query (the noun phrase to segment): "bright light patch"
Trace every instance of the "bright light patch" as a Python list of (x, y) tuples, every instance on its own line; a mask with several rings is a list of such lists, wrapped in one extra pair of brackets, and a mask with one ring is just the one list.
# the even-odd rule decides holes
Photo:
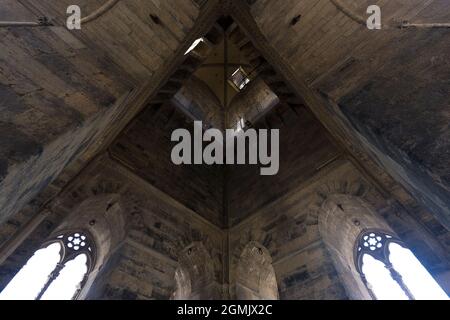
[(390, 256), (389, 258), (393, 266), (402, 276), (403, 281), (411, 292), (416, 300), (449, 300), (448, 296), (429, 273), (418, 260), (410, 250), (404, 248), (396, 243), (391, 243), (389, 246)]
[(250, 84), (250, 80), (246, 74), (242, 67), (239, 67), (232, 75), (229, 80), (237, 89), (242, 90), (249, 82)]
[(242, 131), (243, 131), (243, 130), (245, 127), (245, 122), (243, 118), (241, 118), (236, 125), (236, 132), (238, 133)]
[(186, 55), (190, 53), (192, 51), (202, 42), (204, 42), (204, 38), (198, 38), (200, 39), (196, 39), (190, 47), (185, 53), (184, 55)]
[(0, 294), (0, 300), (35, 300), (47, 281), (50, 274), (56, 267), (61, 258), (60, 254), (61, 246), (59, 243), (54, 243), (43, 249), (38, 250), (22, 269), (18, 272), (14, 278)]
[(372, 291), (375, 295), (378, 300), (408, 300), (408, 298), (399, 285), (395, 281), (391, 276), (389, 271), (382, 262), (367, 254), (364, 254), (363, 261), (362, 270), (370, 286)]
[[(52, 272), (56, 270), (58, 264), (61, 260), (61, 244), (56, 242), (43, 249), (38, 250), (7, 286), (0, 294), (0, 300), (36, 300), (50, 279)], [(78, 290), (88, 270), (87, 264), (88, 258), (86, 254), (79, 254), (76, 258), (66, 263), (60, 273), (43, 294), (41, 300), (69, 300), (73, 299)]]
[(80, 289), (80, 285), (84, 277), (87, 272), (87, 256), (84, 254), (80, 254), (73, 260), (67, 262), (64, 268), (59, 275), (56, 280), (52, 282), (52, 283), (48, 289), (42, 297), (42, 300), (69, 300), (73, 299), (76, 292)]

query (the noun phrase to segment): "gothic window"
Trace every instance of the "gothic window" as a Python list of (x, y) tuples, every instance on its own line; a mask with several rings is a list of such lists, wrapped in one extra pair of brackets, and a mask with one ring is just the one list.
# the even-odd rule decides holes
[(88, 234), (78, 231), (61, 234), (47, 242), (34, 254), (0, 294), (0, 300), (67, 300), (76, 299), (86, 281), (89, 274), (93, 267), (95, 258), (93, 242)]
[(361, 233), (357, 240), (356, 251), (356, 264), (364, 282), (368, 288), (373, 298), (381, 300), (412, 300), (419, 299), (448, 300), (447, 295), (409, 249), (397, 238), (393, 235), (377, 230), (368, 230)]

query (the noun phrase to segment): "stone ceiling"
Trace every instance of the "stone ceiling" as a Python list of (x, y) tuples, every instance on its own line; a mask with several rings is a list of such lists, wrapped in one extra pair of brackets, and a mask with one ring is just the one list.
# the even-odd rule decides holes
[[(345, 151), (406, 206), (416, 206), (415, 201), (432, 212), (444, 226), (450, 227), (449, 136), (449, 28), (444, 26), (450, 19), (449, 1), (377, 1), (385, 13), (388, 29), (377, 31), (369, 30), (353, 19), (349, 11), (363, 17), (370, 0), (355, 4), (329, 0), (285, 1), (264, 0), (250, 1), (119, 1), (114, 8), (78, 32), (70, 32), (63, 27), (66, 9), (72, 1), (4, 0), (0, 20), (35, 21), (44, 15), (55, 24), (35, 28), (1, 27), (0, 74), (1, 119), (0, 162), (2, 220), (20, 209), (53, 182), (69, 164), (87, 162), (108, 147), (142, 110), (159, 106), (174, 97), (193, 74), (211, 89), (211, 100), (215, 99), (218, 106), (228, 105), (230, 113), (222, 113), (222, 125), (230, 125), (247, 110), (233, 111), (233, 104), (240, 96), (221, 95), (220, 88), (226, 73), (217, 75), (221, 80), (216, 82), (202, 74), (201, 65), (218, 62), (208, 61), (209, 53), (195, 57), (183, 55), (195, 39), (205, 36), (217, 51), (223, 52), (223, 29), (217, 21), (223, 16), (230, 16), (236, 22), (228, 28), (231, 63), (250, 65), (262, 81), (253, 81), (250, 87), (262, 85), (256, 92), (273, 92), (284, 106), (296, 113), (306, 105)], [(105, 2), (99, 1), (78, 1), (84, 12), (93, 12)], [(212, 122), (219, 123), (217, 110), (205, 110)], [(402, 29), (394, 27), (399, 20), (408, 20), (413, 27), (404, 24)], [(243, 101), (251, 101), (255, 95), (242, 96)], [(444, 27), (432, 26), (440, 21)], [(239, 59), (233, 56), (239, 48)]]

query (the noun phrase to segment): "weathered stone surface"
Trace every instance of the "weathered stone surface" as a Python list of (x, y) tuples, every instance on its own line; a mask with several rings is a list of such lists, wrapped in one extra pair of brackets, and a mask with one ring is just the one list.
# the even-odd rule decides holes
[(221, 166), (193, 165), (182, 165), (178, 166), (172, 163), (171, 158), (172, 149), (178, 142), (171, 142), (171, 134), (175, 129), (184, 128), (193, 132), (193, 120), (187, 120), (183, 113), (169, 102), (158, 107), (154, 106), (148, 107), (141, 115), (111, 147), (111, 154), (116, 158), (157, 188), (176, 199), (205, 218), (219, 226), (223, 225), (224, 219), (222, 211), (223, 205), (222, 189), (223, 185), (223, 173)]
[[(149, 3), (136, 4), (121, 2), (94, 23), (86, 26), (79, 32), (70, 32), (65, 27), (43, 28), (1, 28), (0, 59), (2, 63), (0, 71), (0, 173), (1, 205), (0, 222), (4, 220), (32, 199), (55, 178), (71, 160), (81, 155), (88, 144), (99, 138), (97, 131), (109, 126), (107, 119), (114, 115), (113, 103), (131, 89), (149, 78), (166, 62), (170, 60), (197, 18), (200, 9), (193, 2), (177, 1), (177, 5), (165, 2), (160, 5)], [(17, 1), (8, 0), (3, 4), (0, 20), (5, 21), (15, 20), (36, 21), (36, 10), (41, 15), (47, 15), (56, 25), (63, 25), (70, 2), (66, 1), (53, 2), (31, 1), (34, 12)], [(160, 17), (167, 27), (155, 29), (148, 18), (149, 12)], [(84, 15), (98, 9), (98, 2), (84, 2), (81, 9)], [(45, 168), (49, 162), (53, 162), (51, 168)], [(134, 36), (129, 36), (132, 28)]]
[(229, 225), (235, 225), (257, 210), (280, 197), (294, 187), (306, 181), (314, 175), (320, 166), (335, 158), (340, 152), (328, 138), (325, 131), (307, 109), (300, 109), (297, 114), (286, 106), (278, 106), (275, 111), (271, 112), (266, 118), (255, 125), (255, 129), (264, 128), (280, 129), (280, 169), (277, 175), (271, 176), (260, 176), (259, 166), (241, 165), (230, 166), (227, 175), (228, 198), (229, 204)]
[[(372, 32), (354, 22), (329, 1), (259, 0), (249, 2), (254, 19), (239, 2), (228, 2), (232, 17), (241, 19), (237, 24), (220, 19), (209, 32), (205, 29), (222, 14), (217, 2), (175, 0), (158, 3), (121, 3), (96, 22), (74, 35), (61, 27), (1, 29), (0, 74), (0, 262), (0, 290), (7, 284), (45, 240), (67, 229), (86, 229), (94, 235), (98, 252), (97, 263), (80, 298), (97, 299), (371, 299), (353, 260), (356, 237), (366, 228), (378, 228), (398, 235), (446, 291), (450, 293), (450, 234), (448, 230), (449, 159), (448, 152), (448, 61), (449, 43), (447, 29), (395, 29)], [(280, 128), (280, 173), (272, 177), (260, 177), (259, 166), (174, 166), (170, 160), (172, 129), (191, 128), (193, 118), (218, 128), (233, 127), (242, 116), (257, 128)], [(223, 26), (227, 27), (227, 37), (248, 67), (255, 67), (253, 80), (225, 108), (202, 79), (190, 78), (204, 58), (199, 52), (183, 55), (198, 30), (206, 31), (205, 55), (213, 47), (222, 53)], [(389, 11), (388, 24), (400, 17), (427, 20), (449, 20), (447, 2), (391, 1), (381, 9)], [(56, 22), (64, 20), (66, 0), (55, 3), (29, 0), (34, 10), (54, 16)], [(17, 1), (7, 0), (0, 21), (13, 16), (33, 21), (34, 15)], [(120, 105), (119, 97), (149, 79), (148, 92)], [(198, 28), (194, 28), (201, 6), (212, 18), (201, 18)], [(350, 5), (355, 12), (364, 12), (366, 2)], [(91, 13), (96, 7), (94, 2), (84, 3), (82, 10)], [(214, 68), (227, 68), (225, 59)], [(334, 128), (333, 119), (345, 126)], [(129, 121), (146, 104), (145, 110)]]
[[(447, 58), (450, 53), (448, 28), (432, 28), (423, 26), (449, 20), (449, 4), (444, 2), (425, 3), (421, 1), (410, 1), (406, 5), (399, 0), (379, 5), (383, 16), (383, 29), (373, 31), (349, 18), (330, 1), (307, 0), (300, 3), (294, 0), (284, 1), (282, 5), (275, 0), (261, 0), (252, 5), (252, 13), (263, 34), (303, 82), (312, 90), (323, 94), (340, 105), (350, 123), (349, 128), (362, 146), (388, 174), (393, 177), (424, 206), (449, 230), (449, 203), (448, 166), (449, 78), (450, 66)], [(345, 3), (346, 9), (365, 20), (365, 12), (370, 3), (364, 1), (356, 3)], [(395, 27), (402, 21), (418, 23), (420, 27), (403, 29)], [(286, 22), (300, 13), (302, 19), (293, 25)]]

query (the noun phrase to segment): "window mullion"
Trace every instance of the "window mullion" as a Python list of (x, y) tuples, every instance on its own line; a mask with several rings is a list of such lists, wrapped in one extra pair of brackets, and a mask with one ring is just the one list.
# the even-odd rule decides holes
[(47, 290), (50, 286), (56, 279), (59, 275), (62, 269), (64, 268), (65, 264), (63, 263), (58, 263), (56, 267), (52, 272), (49, 277), (46, 283), (42, 289), (39, 293), (35, 300), (41, 300), (42, 297)]
[(377, 298), (375, 294), (372, 289), (372, 285), (368, 282), (366, 277), (364, 273), (361, 273), (361, 278), (364, 284), (368, 290), (369, 295), (370, 295), (373, 300), (377, 300)]
[(410, 300), (415, 300), (414, 296), (406, 285), (403, 281), (403, 279), (400, 273), (397, 272), (394, 268), (391, 263), (385, 263), (386, 267), (390, 272), (391, 276), (397, 283), (405, 293)]

